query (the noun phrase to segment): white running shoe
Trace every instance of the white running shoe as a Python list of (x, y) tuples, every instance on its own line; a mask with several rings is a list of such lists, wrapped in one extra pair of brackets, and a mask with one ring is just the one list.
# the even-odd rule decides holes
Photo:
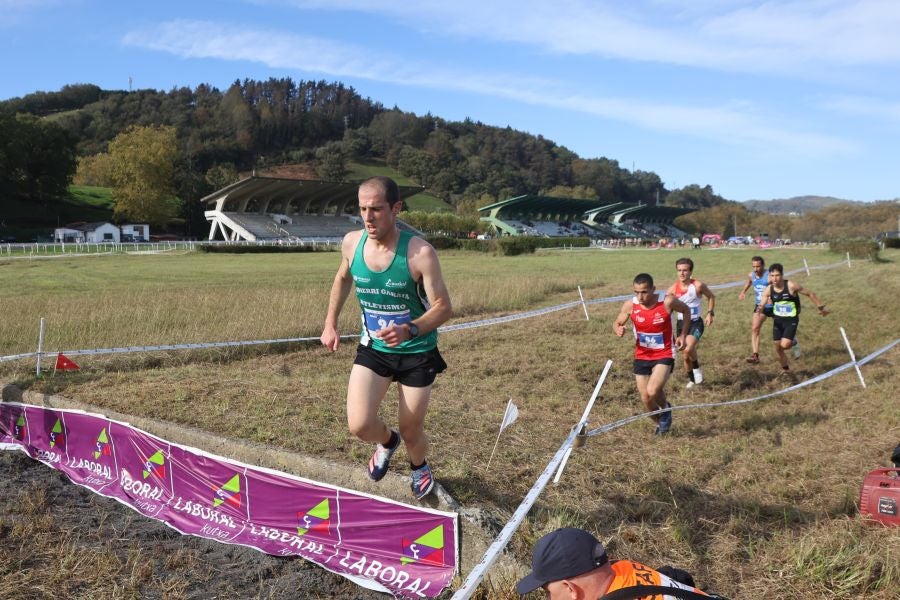
[(799, 359), (801, 356), (801, 351), (799, 343), (795, 343), (792, 348), (792, 352), (793, 356), (795, 359)]
[(692, 369), (694, 379), (694, 383), (699, 384), (703, 382), (703, 377), (702, 370), (699, 368), (694, 368), (696, 369)]
[(686, 385), (686, 389), (690, 389), (694, 387), (695, 386), (695, 382), (693, 381), (689, 381)]

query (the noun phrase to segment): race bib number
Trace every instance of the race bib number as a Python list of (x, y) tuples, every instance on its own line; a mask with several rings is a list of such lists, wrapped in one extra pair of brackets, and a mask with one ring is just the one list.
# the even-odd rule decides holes
[(773, 313), (775, 316), (782, 317), (793, 317), (797, 315), (796, 310), (795, 304), (791, 302), (777, 302), (774, 306)]
[(698, 306), (692, 306), (690, 307), (691, 319), (694, 320), (700, 318), (700, 307)]
[(369, 309), (364, 309), (364, 316), (367, 330), (372, 333), (385, 328), (391, 325), (398, 325), (411, 322), (410, 310), (397, 312), (377, 311)]
[(763, 286), (756, 286), (754, 287), (756, 299), (756, 303), (759, 304), (761, 300), (766, 287), (768, 287), (765, 285), (761, 285)]
[(638, 336), (638, 345), (644, 348), (654, 350), (665, 349), (664, 334), (660, 333), (656, 334), (640, 333)]

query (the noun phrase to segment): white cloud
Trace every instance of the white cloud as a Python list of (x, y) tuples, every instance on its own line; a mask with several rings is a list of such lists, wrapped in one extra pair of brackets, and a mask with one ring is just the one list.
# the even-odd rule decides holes
[(23, 22), (35, 18), (35, 13), (43, 9), (55, 6), (59, 4), (61, 0), (0, 0), (0, 27), (10, 27), (19, 25)]
[(843, 114), (870, 118), (880, 122), (888, 121), (900, 126), (900, 102), (892, 102), (881, 99), (868, 97), (848, 95), (830, 97), (820, 103), (824, 109)]
[(896, 31), (900, 30), (900, 2), (889, 0), (796, 0), (792, 1), (704, 0), (697, 2), (676, 2), (672, 0), (617, 1), (561, 0), (554, 2), (539, 0), (475, 0), (400, 2), (392, 0), (273, 0), (302, 9), (354, 11), (381, 14), (420, 31), (530, 46), (554, 53), (584, 55), (743, 72), (823, 76), (836, 67), (894, 65), (900, 62), (900, 45)]
[(412, 62), (357, 46), (323, 38), (252, 29), (200, 21), (171, 21), (153, 28), (129, 33), (122, 39), (125, 44), (169, 53), (186, 58), (204, 58), (258, 62), (274, 68), (320, 73), (335, 77), (356, 77), (401, 85), (467, 92), (584, 113), (631, 124), (648, 130), (712, 140), (738, 146), (816, 156), (853, 151), (853, 146), (840, 139), (771, 124), (771, 120), (744, 105), (714, 106), (682, 106), (622, 97), (588, 97), (580, 93), (567, 92), (564, 84), (531, 77), (465, 71), (422, 62)]

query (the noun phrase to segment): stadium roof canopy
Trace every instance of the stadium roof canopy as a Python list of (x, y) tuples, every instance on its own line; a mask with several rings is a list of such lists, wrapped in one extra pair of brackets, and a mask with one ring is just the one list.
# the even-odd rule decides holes
[(495, 203), (478, 209), (486, 217), (502, 218), (540, 217), (544, 220), (580, 220), (585, 212), (610, 204), (612, 202), (597, 200), (585, 200), (534, 195), (524, 195)]
[(613, 212), (613, 220), (618, 223), (621, 217), (627, 215), (631, 219), (647, 223), (669, 223), (678, 217), (693, 212), (697, 209), (652, 205), (645, 205), (630, 205), (630, 209), (626, 209), (618, 210)]
[(604, 215), (609, 215), (616, 223), (626, 216), (632, 219), (650, 222), (670, 222), (677, 217), (692, 212), (693, 209), (598, 200), (585, 200), (534, 195), (523, 195), (486, 206), (478, 209), (482, 216), (500, 219), (511, 219), (532, 218), (538, 220), (568, 220), (579, 221), (585, 218), (596, 220), (605, 220)]
[[(357, 192), (359, 187), (359, 181), (350, 183), (252, 175), (217, 191), (201, 199), (202, 204), (213, 205), (218, 212), (244, 212), (292, 214), (337, 214), (358, 214)], [(405, 199), (422, 191), (423, 187), (399, 186), (401, 199)]]

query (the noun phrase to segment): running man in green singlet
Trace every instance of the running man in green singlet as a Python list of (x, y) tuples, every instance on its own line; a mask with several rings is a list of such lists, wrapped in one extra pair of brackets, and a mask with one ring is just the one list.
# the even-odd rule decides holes
[[(402, 207), (397, 183), (386, 177), (373, 177), (361, 183), (358, 194), (360, 215), (365, 224), (365, 229), (348, 233), (343, 239), (341, 262), (331, 289), (328, 309), (320, 341), (331, 352), (338, 350), (340, 335), (337, 328), (339, 314), (352, 288), (360, 305), (362, 334), (348, 384), (347, 415), (349, 430), (361, 440), (377, 444), (368, 466), (369, 477), (377, 482), (387, 473), (392, 455), (403, 440), (412, 470), (411, 489), (418, 500), (432, 492), (434, 479), (426, 459), (427, 443), (424, 424), (434, 379), (447, 367), (437, 348), (437, 328), (451, 317), (452, 308), (435, 249), (424, 240), (397, 228), (396, 218)], [(399, 431), (387, 427), (378, 412), (392, 381), (398, 381), (399, 403)]]

